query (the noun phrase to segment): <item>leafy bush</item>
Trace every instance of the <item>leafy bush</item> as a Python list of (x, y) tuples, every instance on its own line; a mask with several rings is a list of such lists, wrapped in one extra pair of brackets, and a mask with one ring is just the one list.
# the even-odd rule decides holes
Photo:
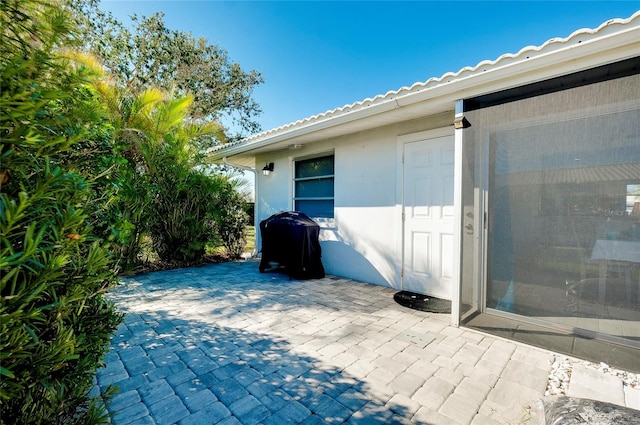
[(248, 217), (246, 211), (246, 202), (243, 195), (239, 192), (235, 186), (234, 181), (223, 177), (217, 196), (217, 207), (216, 222), (217, 236), (231, 258), (239, 258), (243, 252), (246, 245), (246, 229)]
[(187, 170), (177, 167), (170, 167), (154, 176), (152, 188), (154, 194), (149, 211), (149, 225), (154, 249), (163, 261), (181, 264), (193, 264), (202, 261), (207, 245), (214, 243), (222, 244), (231, 258), (239, 258), (245, 245), (245, 237), (246, 215), (243, 208), (244, 204), (243, 198), (235, 188), (233, 183), (226, 175), (210, 175), (198, 170)]
[(37, 171), (39, 177), (32, 178), (32, 185), (20, 184), (22, 191), (3, 193), (0, 202), (0, 230), (2, 234), (2, 252), (0, 290), (3, 298), (0, 305), (1, 363), (0, 397), (3, 423), (82, 423), (77, 409), (88, 404), (87, 398), (95, 371), (108, 347), (109, 337), (122, 319), (102, 294), (115, 282), (108, 255), (97, 241), (92, 238), (86, 215), (79, 207), (86, 199), (88, 193), (85, 179), (57, 168), (52, 169), (45, 163), (50, 159), (45, 157), (28, 171)]
[(194, 264), (202, 261), (206, 246), (217, 239), (222, 240), (232, 256), (239, 257), (243, 244), (243, 228), (238, 225), (245, 213), (238, 207), (241, 197), (236, 193), (229, 177), (221, 174), (206, 174), (200, 147), (204, 138), (224, 140), (223, 128), (216, 122), (189, 119), (192, 96), (176, 97), (157, 88), (150, 88), (138, 94), (125, 92), (113, 86), (101, 85), (97, 88), (109, 109), (112, 122), (116, 123), (116, 139), (129, 147), (123, 152), (128, 165), (120, 170), (128, 175), (119, 184), (120, 225), (117, 231), (117, 242), (121, 245), (125, 271), (132, 269), (140, 258), (142, 235), (151, 235), (154, 250), (163, 262), (178, 265)]
[(128, 273), (142, 260), (143, 246), (143, 239), (148, 229), (148, 208), (151, 201), (151, 192), (146, 177), (141, 175), (131, 168), (131, 164), (125, 164), (118, 168), (113, 179), (114, 196), (103, 218), (103, 223), (107, 227), (103, 233), (107, 239), (111, 241), (115, 255), (118, 260), (117, 272)]
[(80, 153), (88, 135), (101, 132), (100, 105), (92, 94), (88, 84), (93, 74), (90, 66), (72, 66), (70, 55), (61, 55), (59, 47), (69, 42), (70, 27), (68, 17), (51, 2), (33, 0), (5, 0), (0, 2), (0, 23), (3, 33), (0, 42), (0, 176), (0, 409), (0, 422), (8, 424), (51, 423), (66, 424), (103, 422), (106, 415), (88, 396), (95, 371), (108, 347), (110, 336), (122, 319), (103, 293), (116, 282), (111, 259), (102, 241), (95, 236), (85, 205), (97, 211), (106, 200), (97, 198), (86, 173), (87, 156)]
[(162, 260), (184, 264), (195, 263), (202, 260), (207, 243), (214, 239), (216, 230), (213, 214), (215, 210), (214, 197), (218, 189), (216, 180), (198, 171), (192, 171), (170, 169), (154, 178), (154, 197), (149, 211), (150, 215), (150, 228), (154, 249)]

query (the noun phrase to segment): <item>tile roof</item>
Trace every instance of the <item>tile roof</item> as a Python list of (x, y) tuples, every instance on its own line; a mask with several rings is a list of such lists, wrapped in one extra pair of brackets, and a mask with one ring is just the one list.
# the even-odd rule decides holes
[(247, 145), (318, 122), (335, 118), (351, 112), (368, 108), (382, 103), (414, 94), (441, 85), (483, 73), (493, 69), (500, 68), (554, 52), (565, 48), (569, 45), (574, 45), (586, 42), (595, 37), (603, 37), (608, 34), (616, 32), (635, 21), (640, 25), (640, 10), (628, 18), (617, 18), (609, 20), (594, 29), (585, 28), (577, 30), (565, 38), (558, 37), (550, 39), (539, 46), (528, 46), (523, 48), (515, 54), (509, 53), (504, 54), (493, 60), (485, 60), (474, 66), (467, 66), (456, 72), (449, 72), (439, 77), (434, 77), (422, 82), (417, 82), (409, 87), (405, 87), (349, 104), (265, 131), (261, 132), (238, 141), (218, 146), (212, 149), (211, 153), (242, 145)]

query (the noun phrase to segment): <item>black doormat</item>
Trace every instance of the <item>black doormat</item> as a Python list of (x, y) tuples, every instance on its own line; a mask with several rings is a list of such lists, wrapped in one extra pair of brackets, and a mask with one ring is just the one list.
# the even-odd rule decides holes
[(440, 313), (451, 313), (451, 301), (411, 292), (407, 291), (401, 291), (394, 294), (394, 300), (399, 304), (406, 307), (427, 312)]

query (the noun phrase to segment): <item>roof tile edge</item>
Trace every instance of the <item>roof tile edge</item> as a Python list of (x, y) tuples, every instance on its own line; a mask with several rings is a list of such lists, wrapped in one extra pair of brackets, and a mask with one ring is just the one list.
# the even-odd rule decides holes
[(218, 146), (212, 149), (211, 152), (243, 144), (248, 144), (266, 138), (271, 135), (292, 129), (324, 119), (350, 112), (366, 107), (413, 93), (439, 84), (443, 82), (448, 83), (474, 74), (482, 68), (493, 68), (524, 59), (531, 59), (532, 55), (536, 55), (547, 52), (553, 44), (560, 47), (577, 40), (580, 44), (583, 40), (576, 39), (587, 36), (601, 35), (614, 26), (627, 25), (636, 20), (640, 21), (640, 10), (626, 18), (615, 18), (606, 21), (595, 29), (587, 28), (578, 29), (565, 38), (556, 37), (548, 40), (538, 47), (530, 45), (521, 49), (516, 53), (506, 53), (493, 60), (484, 60), (473, 66), (466, 66), (455, 72), (448, 72), (439, 77), (432, 77), (423, 82), (416, 82), (409, 87), (405, 86), (376, 96), (339, 107), (268, 130), (256, 134), (235, 142)]

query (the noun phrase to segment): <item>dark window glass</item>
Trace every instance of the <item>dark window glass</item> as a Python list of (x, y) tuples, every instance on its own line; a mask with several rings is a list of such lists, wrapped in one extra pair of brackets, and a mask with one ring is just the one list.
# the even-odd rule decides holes
[(334, 172), (334, 156), (326, 156), (322, 157), (298, 161), (296, 162), (295, 179), (322, 176), (333, 176)]
[(296, 210), (304, 213), (311, 217), (320, 218), (318, 217), (327, 218), (334, 218), (334, 204), (333, 200), (296, 200)]
[(334, 155), (297, 161), (295, 164), (294, 194), (295, 206), (295, 210), (302, 212), (311, 217), (322, 218), (334, 218)]
[(334, 194), (334, 184), (333, 177), (329, 178), (324, 178), (320, 179), (296, 181), (295, 184), (295, 188), (296, 198), (319, 197), (329, 197), (333, 198)]

